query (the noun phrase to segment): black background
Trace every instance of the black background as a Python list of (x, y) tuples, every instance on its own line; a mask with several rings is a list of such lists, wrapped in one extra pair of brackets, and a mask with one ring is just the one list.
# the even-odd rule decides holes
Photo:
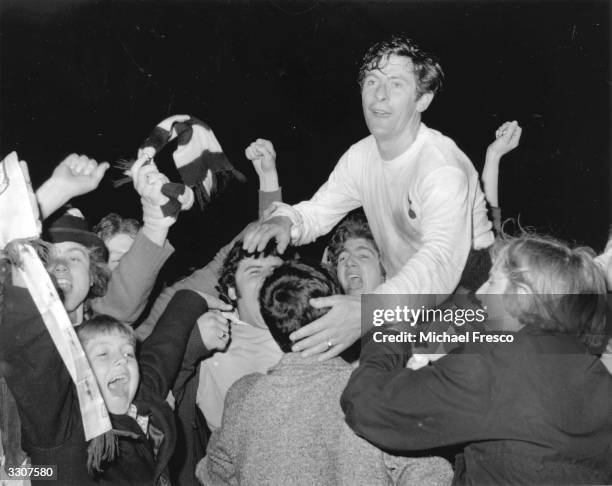
[[(425, 114), (424, 122), (453, 138), (481, 171), (486, 147), (492, 140), (495, 129), (505, 120), (517, 119), (524, 128), (521, 147), (502, 160), (500, 198), (505, 217), (520, 215), (520, 224), (601, 249), (606, 241), (610, 211), (610, 3), (605, 1), (533, 2), (341, 1), (120, 1), (4, 0), (0, 2), (0, 145), (2, 157), (14, 149), (28, 163), (34, 184), (42, 182), (63, 157), (75, 151), (108, 162), (134, 155), (139, 145), (157, 123), (169, 115), (187, 113), (209, 122), (231, 162), (250, 178), (246, 186), (235, 185), (202, 214), (194, 210), (182, 216), (170, 233), (183, 258), (181, 265), (200, 266), (226, 241), (257, 215), (257, 180), (243, 149), (258, 136), (272, 140), (277, 150), (279, 172), (286, 202), (296, 202), (312, 195), (350, 144), (368, 134), (362, 116), (356, 71), (366, 47), (393, 32), (403, 31), (439, 56), (446, 75), (445, 87)], [(112, 188), (109, 174), (97, 192), (75, 201), (93, 223), (111, 210), (139, 218), (139, 202), (131, 187)], [(162, 171), (173, 172), (161, 161)]]

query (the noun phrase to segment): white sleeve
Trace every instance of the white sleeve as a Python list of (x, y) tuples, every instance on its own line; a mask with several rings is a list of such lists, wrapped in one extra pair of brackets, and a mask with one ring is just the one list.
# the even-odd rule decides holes
[(385, 294), (450, 294), (458, 284), (471, 247), (472, 219), (472, 209), (469, 203), (468, 179), (461, 170), (451, 167), (443, 167), (433, 171), (423, 178), (417, 189), (422, 195), (422, 246), (405, 264), (398, 273), (377, 288), (374, 293)]
[(273, 203), (265, 213), (263, 219), (266, 220), (274, 216), (287, 216), (292, 222), (291, 239), (293, 245), (303, 245), (311, 242), (320, 236), (326, 234), (350, 211), (362, 205), (361, 199), (355, 180), (357, 176), (349, 165), (348, 150), (341, 158), (325, 183), (309, 201), (304, 201), (292, 206), (281, 203)]

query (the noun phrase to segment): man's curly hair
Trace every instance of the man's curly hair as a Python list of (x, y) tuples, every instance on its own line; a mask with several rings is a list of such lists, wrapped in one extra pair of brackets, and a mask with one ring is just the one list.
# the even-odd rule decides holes
[(243, 241), (238, 239), (230, 250), (224, 261), (221, 269), (219, 273), (218, 285), (217, 289), (222, 297), (229, 301), (228, 292), (230, 288), (234, 288), (238, 297), (240, 297), (235, 278), (239, 263), (246, 258), (261, 258), (271, 256), (277, 256), (284, 260), (295, 259), (297, 255), (292, 247), (288, 247), (284, 254), (279, 254), (276, 248), (277, 244), (275, 240), (270, 240), (262, 252), (249, 252), (242, 247)]
[(406, 57), (411, 59), (417, 84), (417, 99), (427, 92), (435, 94), (441, 89), (444, 76), (443, 71), (435, 56), (423, 50), (413, 41), (403, 34), (395, 34), (389, 38), (379, 42), (370, 47), (364, 56), (359, 70), (358, 79), (359, 86), (363, 89), (363, 82), (368, 72), (374, 70), (383, 68), (389, 57), (393, 55)]

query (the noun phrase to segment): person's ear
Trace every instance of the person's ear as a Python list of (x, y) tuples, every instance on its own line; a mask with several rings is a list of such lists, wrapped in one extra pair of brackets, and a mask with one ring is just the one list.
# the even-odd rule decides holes
[(416, 104), (417, 111), (421, 113), (427, 110), (427, 109), (431, 103), (435, 95), (431, 92), (425, 92), (427, 93), (423, 93), (417, 101)]
[(528, 295), (533, 294), (533, 292), (530, 287), (525, 284), (521, 283), (519, 283), (514, 286), (514, 290), (517, 295)]
[(331, 265), (330, 257), (329, 253), (329, 246), (326, 246), (324, 250), (322, 258), (321, 263)]
[(228, 287), (228, 291), (227, 294), (229, 298), (233, 301), (236, 301), (237, 299), (236, 291), (234, 287)]

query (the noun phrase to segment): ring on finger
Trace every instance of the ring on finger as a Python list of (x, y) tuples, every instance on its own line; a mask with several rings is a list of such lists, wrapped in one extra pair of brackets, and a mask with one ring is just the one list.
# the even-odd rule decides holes
[(333, 347), (333, 344), (331, 340), (328, 340), (327, 343), (327, 348), (329, 349)]

